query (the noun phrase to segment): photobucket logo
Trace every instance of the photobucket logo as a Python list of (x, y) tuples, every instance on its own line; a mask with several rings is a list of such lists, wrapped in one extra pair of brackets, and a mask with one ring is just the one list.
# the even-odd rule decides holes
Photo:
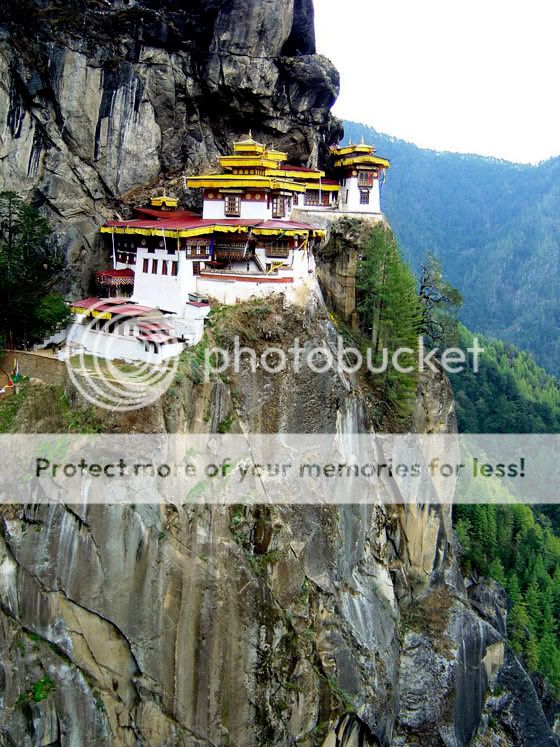
[(259, 353), (253, 348), (241, 345), (238, 335), (234, 339), (233, 350), (220, 347), (208, 348), (205, 352), (205, 380), (209, 381), (214, 375), (226, 372), (238, 373), (247, 368), (253, 373), (260, 369), (270, 374), (277, 374), (289, 370), (299, 374), (304, 367), (318, 374), (330, 371), (348, 375), (356, 373), (365, 367), (371, 374), (382, 374), (391, 369), (402, 374), (428, 371), (437, 372), (442, 369), (449, 374), (461, 373), (468, 366), (474, 373), (478, 373), (480, 356), (484, 351), (475, 336), (472, 346), (464, 350), (458, 347), (426, 349), (423, 338), (419, 337), (417, 349), (401, 347), (391, 352), (385, 347), (377, 351), (367, 347), (365, 353), (353, 346), (346, 346), (343, 337), (337, 336), (337, 346), (303, 346), (297, 337), (290, 348), (270, 347)]

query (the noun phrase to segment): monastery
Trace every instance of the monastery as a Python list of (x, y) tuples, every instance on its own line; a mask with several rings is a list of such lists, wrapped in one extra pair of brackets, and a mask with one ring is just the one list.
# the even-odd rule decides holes
[(112, 358), (158, 361), (177, 355), (186, 345), (196, 344), (202, 336), (210, 300), (231, 304), (253, 297), (277, 293), (292, 294), (300, 288), (316, 283), (314, 249), (325, 235), (321, 213), (331, 219), (349, 215), (382, 219), (379, 189), (390, 161), (376, 155), (374, 147), (363, 144), (331, 148), (337, 180), (327, 179), (324, 171), (287, 164), (287, 155), (257, 142), (251, 136), (233, 144), (233, 153), (219, 158), (221, 173), (188, 177), (187, 187), (202, 190), (202, 215), (178, 208), (178, 200), (165, 194), (152, 198), (150, 207), (136, 208), (131, 219), (106, 222), (100, 229), (112, 257), (112, 268), (96, 273), (98, 296), (72, 302), (71, 308), (77, 317), (68, 337), (69, 348)]

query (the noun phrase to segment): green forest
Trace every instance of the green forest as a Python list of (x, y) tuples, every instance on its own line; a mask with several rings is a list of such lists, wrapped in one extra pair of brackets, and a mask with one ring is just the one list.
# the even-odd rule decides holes
[(560, 157), (535, 166), (516, 164), (491, 158), (431, 151), (380, 133), (364, 125), (345, 121), (345, 138), (358, 143), (362, 136), (392, 161), (382, 193), (383, 208), (394, 230), (403, 254), (412, 267), (418, 269), (426, 252), (432, 252), (441, 260), (447, 278), (464, 294), (465, 302), (460, 317), (468, 328), (511, 342), (533, 353), (537, 361), (551, 373), (560, 374), (560, 221)]
[[(520, 351), (514, 344), (477, 335), (479, 345), (484, 348), (478, 373), (472, 370), (472, 361), (467, 357), (468, 366), (465, 372), (449, 375), (454, 390), (459, 428), (464, 433), (560, 433), (560, 387), (556, 378), (548, 373), (536, 363), (530, 354)], [(472, 345), (474, 335), (460, 324), (459, 329), (459, 347), (466, 349)]]
[[(529, 670), (539, 672), (546, 677), (560, 695), (560, 506), (531, 507), (526, 505), (476, 505), (455, 506), (455, 527), (462, 550), (461, 561), (466, 574), (491, 576), (508, 590), (511, 606), (508, 617), (508, 634), (513, 649), (524, 657)], [(560, 433), (560, 387), (556, 379), (537, 365), (530, 355), (503, 341), (479, 337), (480, 345), (484, 348), (479, 373), (472, 370), (450, 376), (455, 393), (459, 431), (467, 433)], [(461, 347), (471, 345), (473, 335), (462, 326), (459, 331)]]
[(538, 671), (549, 680), (560, 696), (560, 541), (548, 517), (526, 505), (470, 505), (459, 505), (455, 509), (455, 529), (462, 548), (462, 565), (468, 574), (491, 576), (508, 590), (511, 606), (508, 616), (508, 636), (514, 652), (523, 655), (529, 671)]

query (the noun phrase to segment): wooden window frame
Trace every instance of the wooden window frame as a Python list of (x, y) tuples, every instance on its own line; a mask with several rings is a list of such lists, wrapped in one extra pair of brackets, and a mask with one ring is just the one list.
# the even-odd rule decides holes
[(367, 188), (372, 188), (373, 184), (374, 175), (373, 177), (373, 171), (369, 172), (370, 171), (359, 171), (358, 174), (358, 185), (360, 189)]
[[(224, 212), (226, 216), (231, 217), (239, 217), (241, 210), (241, 200), (240, 195), (234, 194), (230, 195), (226, 194), (224, 200)], [(230, 201), (233, 201), (234, 207), (229, 206)]]
[(279, 195), (277, 196), (273, 196), (272, 201), (272, 217), (279, 219), (286, 217), (286, 199), (284, 195)]
[(286, 241), (281, 241), (277, 242), (272, 242), (265, 245), (265, 255), (267, 258), (278, 259), (285, 259), (289, 258), (290, 250), (291, 250), (290, 243)]

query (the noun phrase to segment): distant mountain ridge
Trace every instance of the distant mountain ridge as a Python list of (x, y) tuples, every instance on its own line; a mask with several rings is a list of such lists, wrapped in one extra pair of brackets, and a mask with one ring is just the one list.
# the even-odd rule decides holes
[(418, 266), (425, 251), (433, 251), (441, 260), (448, 278), (461, 289), (465, 299), (461, 319), (472, 329), (510, 341), (533, 354), (538, 362), (557, 376), (560, 372), (560, 158), (554, 158), (535, 166), (509, 162), (487, 157), (428, 150), (378, 132), (373, 127), (344, 121), (345, 139), (359, 142), (361, 138), (376, 145), (379, 153), (391, 159), (392, 166), (383, 189), (383, 208), (393, 227), (403, 251), (413, 266)]

